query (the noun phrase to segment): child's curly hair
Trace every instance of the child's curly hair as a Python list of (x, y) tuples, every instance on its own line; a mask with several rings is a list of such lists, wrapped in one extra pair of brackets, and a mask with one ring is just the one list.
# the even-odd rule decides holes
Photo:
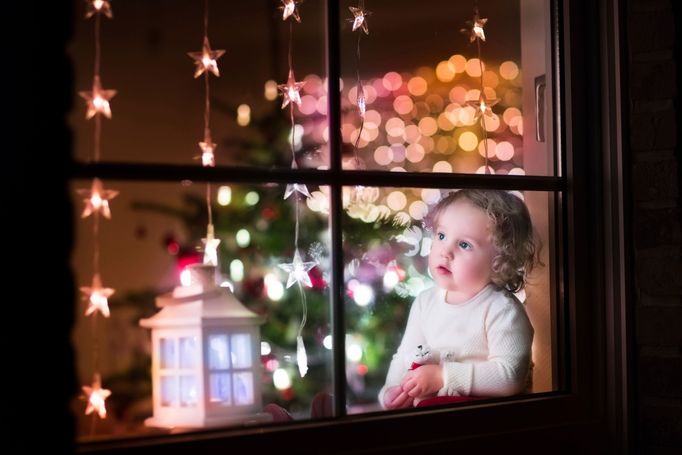
[(539, 252), (541, 247), (539, 238), (535, 234), (527, 207), (521, 199), (513, 194), (503, 190), (477, 189), (463, 189), (451, 192), (442, 198), (433, 208), (426, 217), (424, 223), (427, 228), (432, 230), (439, 216), (445, 208), (459, 200), (464, 200), (481, 209), (487, 214), (491, 224), (492, 240), (496, 253), (492, 262), (492, 282), (499, 287), (514, 292), (521, 290), (527, 283), (527, 276), (535, 266), (542, 265), (539, 259)]

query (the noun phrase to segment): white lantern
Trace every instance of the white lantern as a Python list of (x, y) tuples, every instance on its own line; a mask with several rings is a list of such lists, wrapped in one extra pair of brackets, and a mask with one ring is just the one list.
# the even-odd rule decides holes
[(243, 306), (228, 288), (216, 286), (216, 266), (196, 264), (190, 267), (190, 285), (177, 287), (170, 293), (157, 297), (156, 303), (161, 309), (156, 315), (140, 321), (140, 326), (152, 329), (152, 360), (153, 416), (145, 421), (145, 425), (159, 427), (202, 427), (269, 420), (271, 415), (263, 412), (260, 385), (261, 377), (259, 325), (263, 323), (263, 319)]

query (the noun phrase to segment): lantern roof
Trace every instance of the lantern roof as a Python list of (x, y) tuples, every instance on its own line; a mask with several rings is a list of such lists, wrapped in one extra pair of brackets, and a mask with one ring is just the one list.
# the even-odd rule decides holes
[(190, 267), (190, 285), (177, 287), (171, 292), (157, 296), (156, 305), (162, 309), (152, 317), (140, 320), (140, 325), (147, 328), (168, 327), (252, 326), (264, 323), (264, 318), (245, 307), (228, 288), (218, 286), (216, 282), (216, 269), (214, 265), (195, 264)]

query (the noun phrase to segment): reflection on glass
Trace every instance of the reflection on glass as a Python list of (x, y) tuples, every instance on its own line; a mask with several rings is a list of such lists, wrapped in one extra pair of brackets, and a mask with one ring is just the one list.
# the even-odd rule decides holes
[(161, 406), (177, 406), (179, 400), (178, 393), (178, 378), (175, 376), (161, 376)]
[(231, 393), (230, 374), (226, 373), (212, 373), (210, 376), (210, 402), (217, 402), (227, 404), (231, 404)]
[(176, 368), (175, 339), (165, 338), (161, 338), (159, 341), (160, 351), (161, 355), (160, 356), (161, 363), (160, 367), (163, 369), (167, 369)]
[(227, 335), (210, 335), (209, 338), (208, 348), (209, 352), (209, 369), (213, 370), (220, 369), (228, 369), (230, 360), (228, 354), (228, 339)]
[(194, 368), (196, 364), (197, 357), (196, 344), (196, 337), (182, 337), (179, 339), (180, 361), (180, 368)]
[(250, 367), (252, 363), (250, 334), (233, 334), (231, 337), (231, 355), (233, 368), (246, 368)]
[(236, 405), (248, 405), (254, 403), (253, 390), (253, 374), (249, 372), (241, 372), (233, 374), (234, 386), (234, 401)]

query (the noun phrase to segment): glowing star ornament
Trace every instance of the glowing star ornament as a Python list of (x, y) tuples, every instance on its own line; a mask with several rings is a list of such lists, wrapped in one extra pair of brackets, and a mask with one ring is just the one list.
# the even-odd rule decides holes
[(479, 18), (478, 12), (477, 14), (476, 12), (472, 21), (467, 21), (466, 24), (470, 27), (462, 29), (461, 30), (462, 33), (469, 34), (469, 38), (470, 42), (474, 42), (477, 38), (482, 40), (484, 42), (486, 41), (485, 37), (484, 28), (488, 20), (487, 18)]
[(91, 287), (81, 287), (80, 291), (87, 296), (89, 304), (84, 314), (88, 317), (98, 311), (105, 317), (110, 317), (110, 312), (108, 304), (108, 299), (115, 291), (114, 289), (103, 287), (99, 273), (94, 273)]
[(284, 99), (281, 108), (284, 109), (290, 103), (296, 103), (300, 108), (301, 102), (300, 91), (305, 84), (305, 81), (296, 82), (293, 71), (294, 70), (290, 69), (287, 82), (286, 84), (279, 84), (278, 89), (282, 92)]
[(204, 251), (203, 264), (218, 266), (217, 248), (220, 243), (220, 239), (215, 239), (214, 234), (214, 226), (210, 223), (207, 228), (207, 237), (201, 240), (205, 244)]
[(96, 177), (93, 181), (92, 186), (90, 190), (80, 189), (76, 190), (79, 195), (84, 196), (85, 206), (80, 218), (85, 218), (94, 213), (101, 213), (105, 218), (110, 219), (111, 217), (111, 213), (109, 205), (109, 201), (118, 195), (118, 190), (107, 190), (103, 189), (102, 182)]
[(206, 136), (203, 142), (198, 143), (202, 151), (201, 159), (202, 161), (202, 166), (207, 167), (215, 167), (215, 161), (214, 150), (216, 146), (216, 143), (213, 143), (210, 136)]
[(225, 52), (225, 50), (212, 50), (207, 35), (204, 39), (202, 50), (197, 52), (188, 52), (189, 57), (195, 60), (196, 69), (194, 75), (195, 79), (205, 72), (209, 71), (217, 77), (220, 77), (219, 69), (216, 62)]
[(111, 120), (112, 114), (109, 103), (109, 100), (115, 96), (118, 91), (111, 89), (106, 90), (102, 88), (99, 76), (95, 76), (93, 82), (92, 91), (82, 91), (78, 94), (87, 101), (86, 119), (90, 119), (98, 114), (102, 114)]
[(293, 17), (296, 21), (300, 23), (301, 19), (297, 9), (299, 2), (294, 0), (281, 0), (282, 5), (278, 8), (283, 10), (283, 14), (282, 18), (285, 22), (289, 17)]
[(368, 35), (369, 34), (367, 21), (367, 17), (373, 13), (369, 12), (359, 5), (358, 7), (348, 7), (354, 17), (348, 20), (353, 23), (352, 27), (352, 31), (356, 31), (357, 29), (361, 28), (364, 33)]
[(279, 264), (280, 268), (289, 273), (288, 279), (286, 287), (288, 288), (298, 282), (308, 287), (312, 287), (312, 283), (307, 272), (317, 265), (317, 262), (312, 261), (310, 262), (303, 262), (298, 250), (296, 249), (292, 263), (283, 264)]
[(300, 184), (294, 183), (296, 184), (287, 184), (285, 191), (284, 199), (288, 198), (293, 194), (297, 192), (303, 195), (307, 198), (311, 198), (312, 197), (310, 193), (305, 184)]
[(96, 14), (103, 14), (110, 19), (112, 19), (113, 15), (110, 4), (108, 0), (86, 0), (88, 8), (85, 18), (89, 18)]
[(111, 394), (110, 390), (101, 388), (101, 379), (99, 374), (95, 374), (92, 385), (90, 386), (82, 386), (82, 389), (85, 395), (85, 398), (88, 402), (87, 406), (85, 410), (85, 415), (91, 414), (94, 412), (102, 419), (106, 418), (107, 412), (106, 413), (105, 401)]
[(500, 99), (488, 100), (482, 94), (478, 100), (471, 100), (466, 102), (466, 106), (470, 106), (475, 108), (474, 120), (478, 120), (482, 115), (489, 117), (493, 117), (494, 115), (492, 109), (492, 107), (499, 103)]

